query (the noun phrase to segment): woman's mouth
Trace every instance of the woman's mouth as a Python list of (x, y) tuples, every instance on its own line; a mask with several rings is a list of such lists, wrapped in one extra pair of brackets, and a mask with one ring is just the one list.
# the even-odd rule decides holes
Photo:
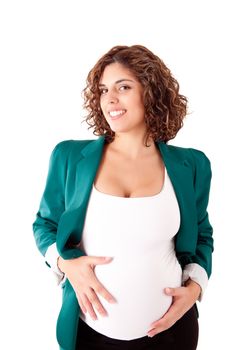
[(109, 112), (109, 114), (112, 120), (119, 119), (122, 115), (126, 113), (126, 110), (122, 109), (123, 110), (114, 110)]

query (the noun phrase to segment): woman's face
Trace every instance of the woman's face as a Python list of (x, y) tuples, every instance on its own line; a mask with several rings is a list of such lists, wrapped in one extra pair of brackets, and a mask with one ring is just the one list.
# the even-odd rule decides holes
[(131, 72), (131, 71), (124, 66), (118, 63), (114, 63), (106, 66), (99, 83), (99, 88), (101, 92), (100, 102), (100, 106), (105, 117), (111, 129), (115, 132), (127, 132), (141, 129), (146, 130), (145, 119), (145, 111), (142, 94), (143, 90), (142, 86), (136, 78)]

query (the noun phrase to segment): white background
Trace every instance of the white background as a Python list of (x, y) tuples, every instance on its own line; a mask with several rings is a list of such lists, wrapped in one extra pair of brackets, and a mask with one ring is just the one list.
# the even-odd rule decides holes
[(61, 292), (35, 245), (32, 230), (32, 226), (46, 180), (49, 156), (57, 142), (67, 139), (96, 138), (84, 123), (80, 124), (83, 115), (81, 94), (87, 74), (99, 57), (115, 45), (143, 44), (163, 59), (180, 83), (181, 92), (189, 98), (190, 113), (183, 128), (171, 144), (202, 149), (211, 160), (213, 175), (209, 212), (215, 235), (215, 250), (213, 258), (213, 273), (203, 300), (199, 305), (200, 338), (198, 350), (220, 349), (224, 338), (227, 349), (232, 342), (232, 322), (227, 320), (232, 312), (232, 290), (229, 286), (232, 274), (232, 186), (231, 165), (232, 159), (230, 139), (232, 134), (232, 49), (230, 1), (148, 1), (76, 1), (26, 0), (16, 1), (7, 0), (0, 3), (0, 107), (1, 127), (0, 131), (1, 169), (1, 248), (0, 252), (1, 272), (1, 292), (0, 303), (1, 331), (1, 349), (48, 350), (58, 349), (55, 336), (55, 327), (61, 301)]

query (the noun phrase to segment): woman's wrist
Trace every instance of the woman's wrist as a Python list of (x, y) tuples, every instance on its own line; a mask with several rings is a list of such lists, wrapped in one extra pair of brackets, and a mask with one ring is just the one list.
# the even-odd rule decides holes
[(195, 298), (198, 299), (200, 295), (202, 290), (200, 285), (196, 282), (189, 278), (185, 283), (185, 287), (187, 287), (192, 290), (193, 294), (197, 297)]
[(57, 265), (61, 272), (65, 274), (64, 267), (64, 260), (60, 255), (57, 260)]

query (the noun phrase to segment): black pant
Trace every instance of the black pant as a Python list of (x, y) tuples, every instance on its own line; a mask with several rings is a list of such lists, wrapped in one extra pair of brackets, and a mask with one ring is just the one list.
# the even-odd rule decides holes
[(130, 340), (118, 340), (107, 337), (95, 331), (80, 319), (78, 329), (76, 350), (194, 350), (197, 348), (198, 336), (198, 327), (197, 312), (194, 306), (187, 313), (170, 328), (167, 330), (158, 334), (151, 338), (145, 336), (141, 338)]

